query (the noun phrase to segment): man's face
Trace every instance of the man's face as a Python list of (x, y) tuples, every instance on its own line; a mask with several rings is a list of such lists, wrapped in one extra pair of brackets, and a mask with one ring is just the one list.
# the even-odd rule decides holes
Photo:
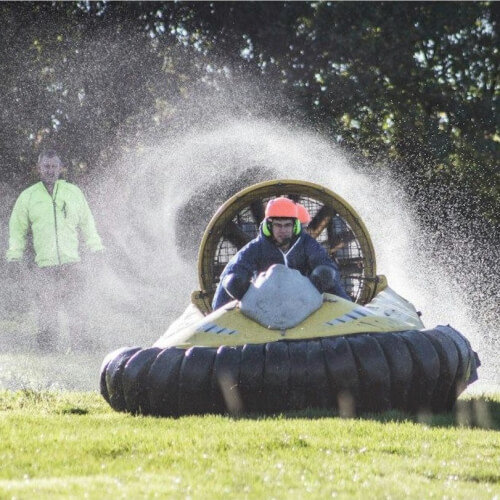
[(38, 167), (40, 178), (44, 183), (53, 184), (56, 182), (60, 175), (62, 170), (62, 164), (60, 159), (56, 156), (52, 157), (42, 157), (39, 163), (38, 162)]
[(272, 230), (272, 234), (274, 239), (279, 246), (283, 246), (288, 245), (291, 241), (293, 234), (293, 229), (294, 223), (293, 219), (286, 219), (274, 219), (271, 224)]

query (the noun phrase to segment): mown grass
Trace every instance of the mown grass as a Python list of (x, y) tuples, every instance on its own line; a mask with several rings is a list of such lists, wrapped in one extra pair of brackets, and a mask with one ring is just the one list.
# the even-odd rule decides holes
[(410, 417), (396, 412), (353, 419), (341, 419), (324, 412), (305, 412), (270, 417), (234, 418), (222, 416), (209, 416), (168, 419), (132, 416), (113, 412), (96, 392), (76, 393), (22, 390), (0, 392), (0, 498), (215, 498), (445, 498), (500, 498), (500, 395), (460, 400), (456, 411), (451, 415)]

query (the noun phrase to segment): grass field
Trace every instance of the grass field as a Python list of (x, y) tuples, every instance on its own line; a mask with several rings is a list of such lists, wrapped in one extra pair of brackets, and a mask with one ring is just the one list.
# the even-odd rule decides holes
[(500, 395), (468, 397), (460, 400), (454, 413), (449, 415), (411, 417), (394, 413), (343, 420), (328, 413), (304, 413), (236, 419), (223, 416), (188, 417), (176, 419), (137, 417), (113, 412), (96, 392), (78, 393), (22, 390), (0, 392), (0, 499), (65, 498), (387, 498), (500, 499)]

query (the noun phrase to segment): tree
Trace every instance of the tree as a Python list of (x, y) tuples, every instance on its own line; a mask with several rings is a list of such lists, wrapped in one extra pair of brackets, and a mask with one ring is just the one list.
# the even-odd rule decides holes
[(27, 164), (44, 143), (57, 139), (67, 152), (74, 176), (110, 159), (118, 136), (139, 133), (152, 122), (159, 127), (168, 122), (177, 99), (190, 92), (205, 92), (218, 79), (256, 79), (288, 96), (309, 121), (356, 154), (391, 167), (416, 195), (437, 185), (456, 185), (484, 216), (497, 223), (500, 211), (499, 178), (496, 159), (500, 134), (496, 114), (498, 99), (498, 4), (486, 2), (467, 3), (391, 2), (364, 3), (328, 2), (317, 3), (287, 2), (99, 3), (1, 3), (0, 15), (4, 22), (0, 50), (2, 106), (0, 139), (5, 146), (0, 153), (2, 178), (17, 185), (26, 181)]

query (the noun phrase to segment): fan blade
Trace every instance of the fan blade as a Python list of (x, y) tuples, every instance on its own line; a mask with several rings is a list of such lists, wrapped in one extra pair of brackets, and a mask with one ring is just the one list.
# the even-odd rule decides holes
[(251, 237), (239, 228), (237, 224), (232, 221), (230, 221), (225, 227), (223, 232), (223, 236), (239, 250), (248, 243), (251, 239)]
[(330, 225), (327, 229), (328, 233), (328, 241), (330, 248), (335, 247), (341, 244), (344, 246), (354, 240), (355, 240), (355, 234), (350, 230), (346, 230), (338, 233), (332, 230)]
[(339, 259), (339, 264), (341, 271), (342, 275), (353, 274), (361, 274), (363, 271), (363, 259), (359, 257), (357, 258), (353, 258)]
[(328, 225), (332, 218), (335, 214), (335, 211), (331, 207), (323, 206), (313, 218), (310, 223), (308, 227), (308, 231), (311, 236), (316, 239), (320, 234)]
[(264, 206), (261, 201), (255, 201), (250, 204), (250, 210), (253, 218), (257, 225), (258, 226), (259, 226), (265, 216), (265, 211)]

